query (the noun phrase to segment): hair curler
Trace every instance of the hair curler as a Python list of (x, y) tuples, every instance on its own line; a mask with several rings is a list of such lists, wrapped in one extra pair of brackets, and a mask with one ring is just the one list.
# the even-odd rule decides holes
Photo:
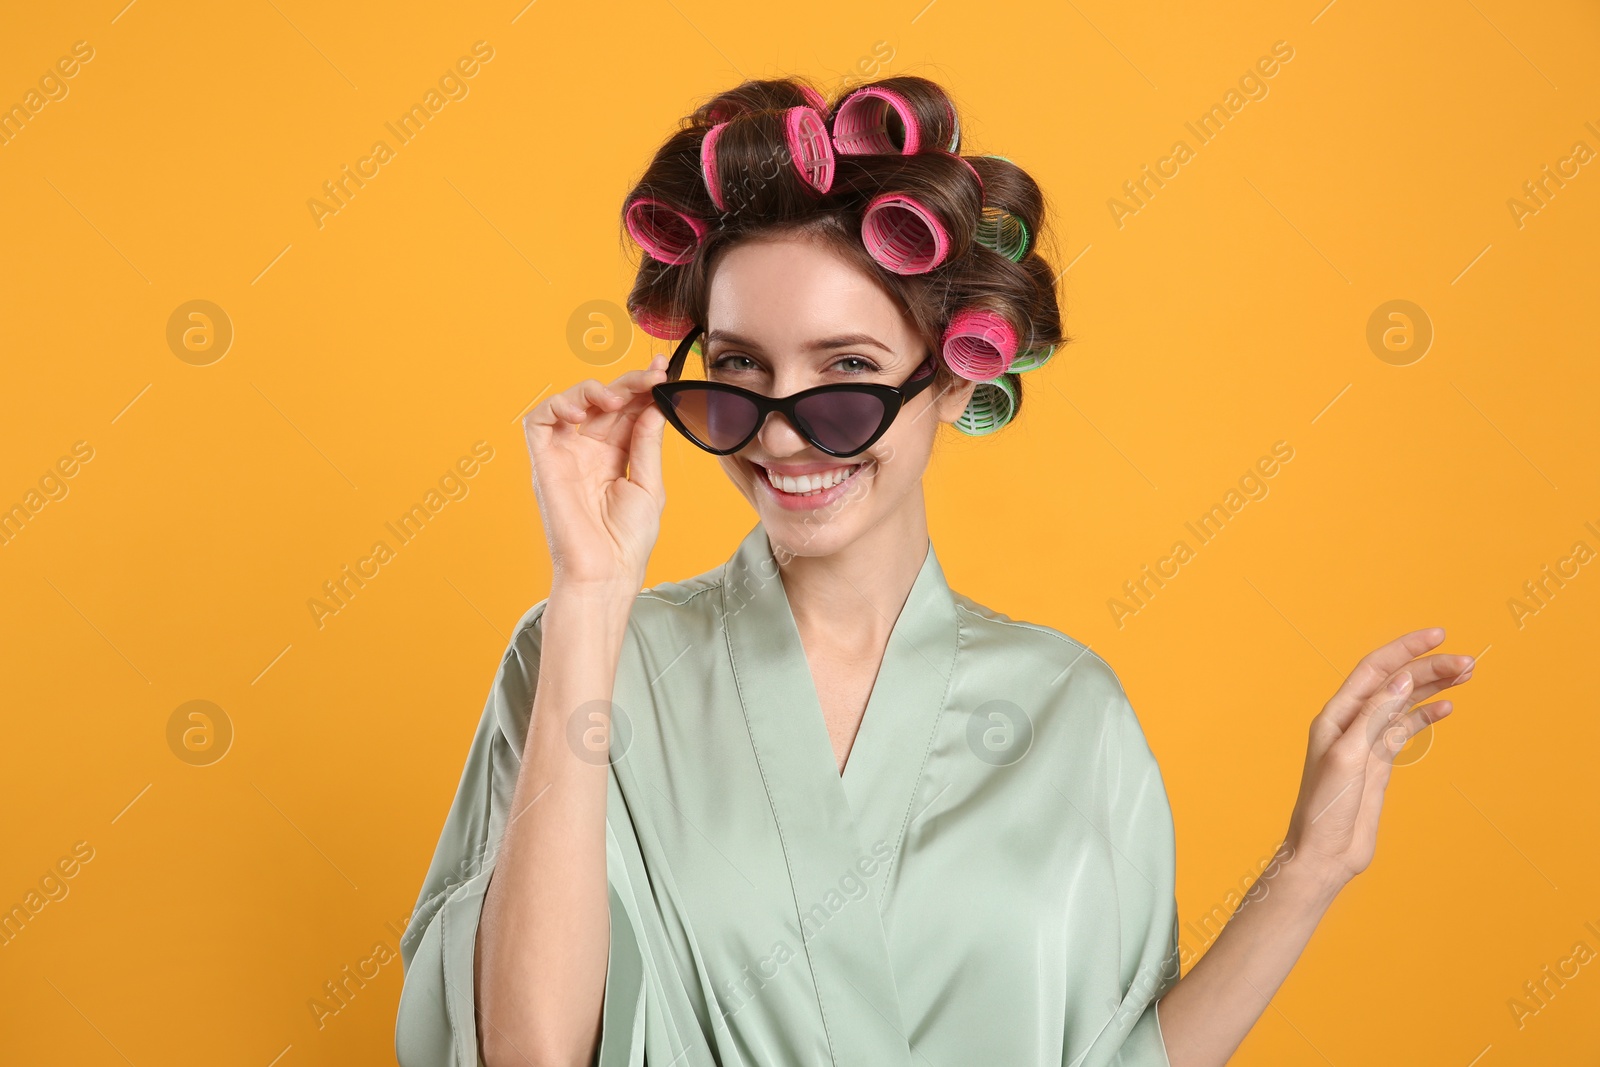
[(648, 309), (641, 309), (634, 314), (634, 319), (639, 328), (648, 335), (663, 340), (679, 340), (692, 329), (692, 323), (685, 317), (670, 313), (664, 314)]
[(677, 265), (690, 261), (709, 226), (705, 221), (681, 211), (657, 199), (645, 197), (635, 200), (628, 206), (625, 216), (625, 225), (630, 235), (651, 257), (668, 264)]
[(1010, 422), (1016, 411), (1016, 398), (1015, 387), (1007, 377), (1001, 376), (993, 379), (978, 382), (968, 403), (954, 424), (958, 430), (974, 437), (996, 432)]
[(826, 116), (828, 112), (827, 102), (820, 92), (808, 85), (801, 85), (801, 92), (808, 105), (821, 116)]
[(1030, 240), (1030, 234), (1022, 218), (1001, 208), (986, 206), (982, 210), (975, 234), (975, 240), (981, 245), (1015, 262), (1019, 261), (1026, 255)]
[(820, 194), (829, 192), (834, 178), (836, 162), (834, 148), (820, 110), (809, 106), (798, 106), (787, 109), (784, 119), (785, 140), (793, 163), (804, 181)]
[[(824, 120), (817, 110), (806, 104), (784, 109), (781, 120), (787, 156), (804, 182), (818, 193), (827, 193), (832, 187), (836, 161), (833, 146)], [(717, 209), (724, 212), (730, 210), (722, 189), (722, 177), (717, 158), (718, 142), (728, 123), (724, 122), (711, 127), (702, 138), (700, 149), (701, 176), (710, 198)]]
[[(837, 108), (833, 122), (833, 141), (836, 152), (841, 155), (886, 154), (912, 155), (919, 151), (921, 144), (920, 125), (909, 101), (899, 93), (876, 86), (867, 86), (849, 95)], [(891, 111), (897, 116), (904, 131), (903, 144), (897, 148), (889, 131), (888, 119)]]
[(869, 202), (862, 216), (862, 238), (870, 254), (882, 266), (900, 275), (922, 274), (932, 270), (944, 262), (950, 251), (950, 239), (947, 231), (930, 210), (913, 197), (898, 193), (884, 193)]
[(702, 178), (711, 200), (719, 211), (727, 211), (727, 206), (721, 192), (721, 183), (717, 168), (714, 144), (728, 124), (724, 121), (712, 126), (703, 137), (700, 147), (700, 155)]
[(1021, 373), (1042, 367), (1055, 354), (1057, 345), (1052, 344), (1024, 352), (1019, 352), (1012, 362), (1008, 369), (1009, 373)]
[(976, 167), (968, 160), (964, 157), (952, 151), (948, 154), (950, 154), (965, 166), (973, 175), (978, 185), (980, 192), (980, 202), (982, 202), (984, 195), (984, 183)]
[(954, 103), (947, 98), (946, 103), (951, 122), (952, 130), (951, 138), (946, 150), (953, 154), (958, 152), (961, 134), (958, 115)]
[(985, 381), (998, 377), (1007, 371), (1016, 354), (1018, 341), (1014, 327), (1003, 317), (993, 312), (977, 308), (968, 308), (958, 312), (951, 320), (943, 336), (942, 352), (945, 363), (954, 373), (969, 380)]

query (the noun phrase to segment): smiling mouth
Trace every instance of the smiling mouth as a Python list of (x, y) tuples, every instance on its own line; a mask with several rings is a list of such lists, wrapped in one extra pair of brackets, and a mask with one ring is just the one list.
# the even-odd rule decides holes
[(865, 463), (856, 463), (798, 476), (782, 476), (759, 464), (755, 464), (774, 490), (791, 495), (801, 497), (819, 494), (847, 480), (863, 467)]

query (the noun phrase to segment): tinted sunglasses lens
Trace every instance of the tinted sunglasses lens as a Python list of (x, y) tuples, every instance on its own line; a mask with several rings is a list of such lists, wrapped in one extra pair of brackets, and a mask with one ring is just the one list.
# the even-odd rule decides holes
[(796, 403), (796, 418), (803, 424), (801, 428), (817, 445), (830, 452), (848, 454), (858, 451), (877, 432), (883, 421), (886, 409), (884, 400), (872, 393), (841, 390), (804, 398)]
[(672, 394), (671, 401), (674, 411), (693, 440), (702, 446), (721, 452), (732, 449), (752, 433), (756, 423), (757, 409), (751, 401), (741, 396), (713, 389), (683, 389)]

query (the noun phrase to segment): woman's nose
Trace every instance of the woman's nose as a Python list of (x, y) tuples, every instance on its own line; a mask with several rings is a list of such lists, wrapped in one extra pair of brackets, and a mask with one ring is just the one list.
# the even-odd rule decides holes
[(809, 447), (809, 443), (798, 431), (783, 413), (774, 411), (767, 415), (757, 435), (762, 448), (768, 455), (777, 456), (789, 455), (803, 450)]

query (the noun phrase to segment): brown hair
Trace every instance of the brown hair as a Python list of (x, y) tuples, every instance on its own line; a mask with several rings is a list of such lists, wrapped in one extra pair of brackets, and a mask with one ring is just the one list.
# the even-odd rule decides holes
[[(1037, 247), (1045, 231), (1045, 199), (1026, 171), (1000, 156), (959, 156), (960, 125), (954, 103), (939, 85), (921, 77), (901, 76), (850, 86), (831, 102), (799, 79), (750, 80), (705, 102), (664, 141), (622, 204), (623, 240), (629, 210), (680, 214), (704, 226), (701, 234), (679, 226), (683, 251), (674, 264), (644, 255), (627, 301), (630, 316), (656, 336), (684, 336), (692, 323), (705, 324), (711, 272), (719, 253), (741, 241), (791, 233), (822, 240), (876, 279), (904, 311), (935, 354), (953, 314), (974, 307), (1001, 315), (1016, 331), (1019, 355), (1067, 343), (1054, 289), (1056, 274)], [(888, 106), (871, 137), (853, 139), (852, 154), (835, 154), (832, 185), (820, 194), (793, 163), (783, 127), (787, 110), (804, 105), (817, 109), (837, 145), (836, 116), (852, 95), (870, 87), (890, 92), (908, 105), (918, 128), (911, 132)], [(875, 261), (862, 239), (862, 218), (869, 200), (888, 191), (910, 194), (934, 214), (950, 237), (948, 255), (926, 274), (898, 274)], [(712, 127), (725, 122), (714, 143), (718, 208), (701, 169), (701, 144)], [(997, 235), (1002, 219), (1014, 234), (1018, 220), (1026, 230), (1026, 246), (1017, 260), (1007, 256)], [(965, 385), (940, 359), (938, 385), (943, 389)], [(1007, 378), (1022, 406), (1019, 374)], [(910, 136), (918, 140), (914, 153), (902, 152)], [(635, 204), (653, 199), (660, 207)]]

